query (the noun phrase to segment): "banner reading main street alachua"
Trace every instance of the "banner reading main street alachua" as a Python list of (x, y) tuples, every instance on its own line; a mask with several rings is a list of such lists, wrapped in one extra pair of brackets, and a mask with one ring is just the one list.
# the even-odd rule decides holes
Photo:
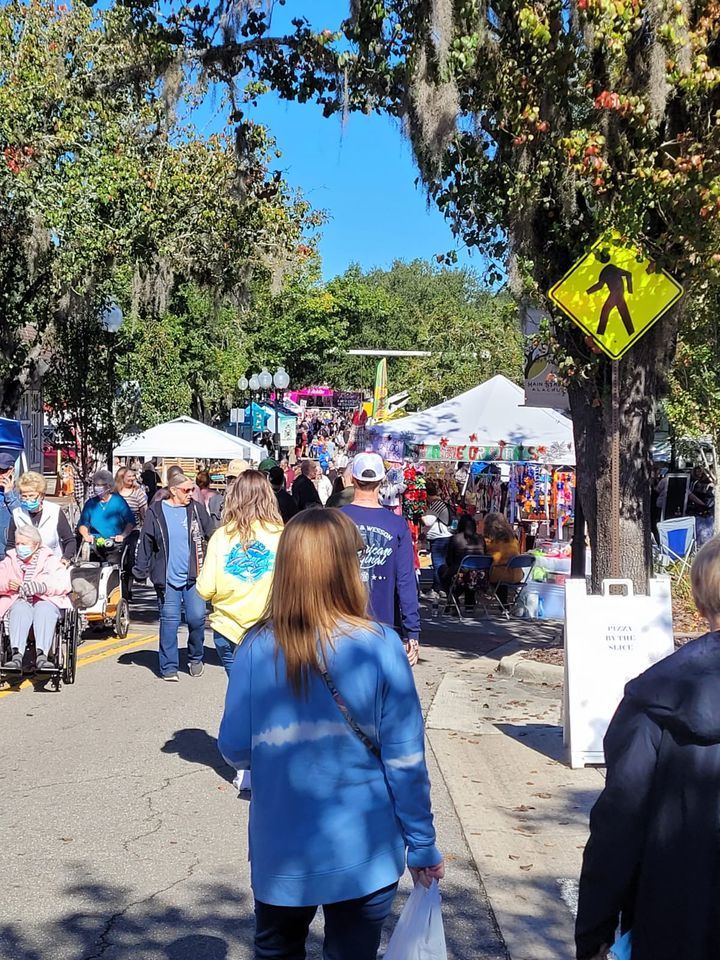
[(599, 239), (590, 249), (549, 292), (549, 296), (595, 343), (611, 360), (619, 360), (683, 295), (683, 287), (671, 276), (646, 257), (639, 248), (616, 237)]

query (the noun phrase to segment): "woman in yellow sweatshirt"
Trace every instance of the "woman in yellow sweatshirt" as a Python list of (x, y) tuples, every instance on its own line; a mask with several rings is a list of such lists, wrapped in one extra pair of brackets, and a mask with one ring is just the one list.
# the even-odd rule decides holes
[(226, 495), (223, 525), (216, 530), (209, 542), (205, 562), (196, 584), (199, 595), (213, 604), (210, 622), (214, 632), (214, 644), (229, 676), (235, 650), (249, 628), (256, 623), (264, 611), (271, 586), (277, 547), (283, 527), (275, 495), (265, 475), (249, 469), (235, 480)]

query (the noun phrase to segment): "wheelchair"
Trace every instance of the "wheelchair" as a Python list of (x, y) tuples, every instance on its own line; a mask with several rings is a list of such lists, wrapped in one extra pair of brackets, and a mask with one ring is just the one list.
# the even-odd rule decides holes
[(81, 634), (79, 613), (76, 609), (61, 610), (50, 649), (45, 653), (52, 666), (45, 669), (37, 669), (35, 639), (31, 628), (21, 671), (14, 667), (8, 668), (16, 651), (12, 649), (7, 620), (0, 621), (0, 681), (11, 685), (20, 683), (24, 679), (50, 683), (56, 692), (60, 690), (62, 684), (72, 685), (75, 681), (77, 665), (77, 653)]
[[(123, 574), (126, 558), (126, 548), (120, 550), (111, 542), (106, 543), (97, 537), (93, 545), (83, 544), (70, 571), (73, 592), (72, 597), (79, 614), (81, 630), (113, 628), (118, 639), (126, 639), (130, 626), (130, 613)], [(91, 559), (91, 548), (95, 558)]]

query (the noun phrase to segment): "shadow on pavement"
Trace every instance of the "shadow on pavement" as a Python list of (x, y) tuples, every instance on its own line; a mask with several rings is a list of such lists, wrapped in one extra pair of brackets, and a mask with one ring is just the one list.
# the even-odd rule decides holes
[[(160, 677), (157, 650), (142, 649), (129, 652), (118, 657), (117, 662), (122, 665), (131, 665), (144, 667)], [(208, 666), (224, 669), (214, 648), (205, 646), (203, 661)], [(179, 662), (180, 670), (186, 672), (188, 667), (187, 652), (186, 647), (181, 647), (179, 653)]]
[(219, 752), (216, 738), (199, 728), (188, 728), (175, 731), (172, 737), (161, 747), (161, 752), (168, 754), (176, 754), (185, 762), (202, 765), (210, 768), (231, 784), (235, 776), (235, 770), (226, 763)]
[(509, 723), (494, 723), (495, 727), (506, 735), (522, 743), (536, 752), (563, 765), (567, 765), (567, 752), (563, 744), (563, 731), (561, 726), (536, 723), (519, 724)]
[[(254, 928), (253, 903), (251, 893), (226, 884), (197, 884), (194, 892), (196, 907), (191, 910), (172, 903), (171, 887), (191, 882), (191, 874), (137, 900), (137, 893), (127, 887), (92, 879), (68, 884), (64, 892), (65, 901), (77, 905), (73, 911), (42, 927), (31, 928), (12, 923), (0, 923), (0, 959), (5, 960), (48, 960), (50, 956), (80, 960), (132, 960), (241, 960), (251, 960)], [(77, 869), (87, 869), (87, 864), (78, 864)]]
[(191, 957), (195, 960), (228, 960), (228, 945), (225, 940), (215, 936), (195, 935), (182, 937), (167, 945), (166, 951), (168, 960), (186, 960)]

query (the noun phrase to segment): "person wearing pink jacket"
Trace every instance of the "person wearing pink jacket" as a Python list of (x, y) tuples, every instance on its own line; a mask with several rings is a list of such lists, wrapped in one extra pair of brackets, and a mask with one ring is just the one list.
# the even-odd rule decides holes
[(23, 671), (23, 661), (30, 629), (34, 631), (36, 650), (36, 670), (48, 669), (53, 666), (47, 655), (52, 645), (55, 628), (62, 609), (70, 609), (72, 605), (69, 596), (72, 589), (69, 571), (48, 547), (42, 544), (39, 531), (33, 526), (25, 525), (17, 529), (15, 549), (11, 549), (0, 563), (0, 619), (8, 618), (13, 659), (4, 667)]

